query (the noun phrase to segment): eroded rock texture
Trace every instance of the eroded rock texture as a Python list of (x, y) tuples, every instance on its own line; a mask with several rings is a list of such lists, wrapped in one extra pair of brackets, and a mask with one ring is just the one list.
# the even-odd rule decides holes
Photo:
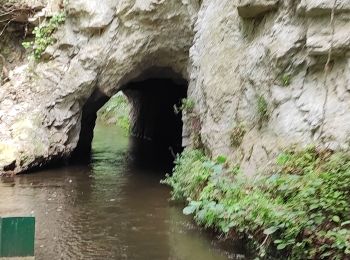
[(67, 17), (65, 24), (56, 34), (57, 43), (49, 47), (44, 54), (45, 60), (36, 65), (26, 64), (10, 72), (10, 81), (0, 88), (0, 172), (12, 172), (17, 173), (57, 158), (68, 157), (77, 146), (81, 125), (82, 110), (86, 102), (93, 93), (99, 93), (97, 97), (103, 95), (112, 96), (125, 84), (141, 76), (143, 72), (155, 67), (169, 68), (184, 78), (188, 77), (187, 70), (189, 58), (188, 52), (193, 40), (193, 27), (199, 7), (197, 1), (133, 0), (113, 0), (91, 1), (79, 0), (70, 2), (66, 7)]
[(45, 60), (36, 65), (26, 64), (10, 72), (10, 81), (0, 87), (0, 173), (11, 172), (18, 173), (56, 158), (69, 157), (77, 145), (81, 128), (82, 109), (91, 103), (91, 108), (104, 97), (113, 95), (128, 82), (155, 76), (172, 77), (172, 74), (159, 73), (159, 68), (166, 68), (189, 82), (189, 98), (196, 102), (194, 112), (184, 117), (184, 145), (190, 145), (200, 140), (212, 155), (225, 154), (241, 165), (247, 173), (253, 173), (272, 159), (278, 151), (289, 146), (314, 144), (333, 149), (349, 150), (350, 138), (350, 16), (348, 0), (304, 0), (300, 1), (274, 0), (116, 0), (91, 1), (75, 0), (66, 5), (67, 20), (55, 35), (57, 43), (47, 49), (44, 55)]
[[(246, 12), (261, 14), (248, 20), (246, 15), (240, 16), (234, 1), (212, 1), (208, 0), (203, 2), (196, 25), (196, 36), (194, 45), (191, 49), (191, 72), (190, 95), (197, 100), (202, 126), (201, 132), (203, 142), (215, 156), (220, 153), (227, 154), (242, 165), (246, 172), (251, 173), (274, 157), (276, 152), (293, 144), (300, 145), (315, 144), (334, 149), (349, 149), (350, 133), (350, 65), (349, 52), (350, 16), (348, 12), (348, 1), (323, 1), (315, 0), (293, 1), (279, 1), (276, 9), (276, 1), (244, 1)], [(244, 135), (240, 145), (236, 146), (236, 137), (231, 134), (243, 131), (236, 131), (243, 128)], [(334, 9), (334, 20), (330, 19)], [(265, 13), (269, 5), (271, 10)], [(242, 8), (240, 0), (238, 9)], [(324, 69), (328, 59), (328, 67)]]

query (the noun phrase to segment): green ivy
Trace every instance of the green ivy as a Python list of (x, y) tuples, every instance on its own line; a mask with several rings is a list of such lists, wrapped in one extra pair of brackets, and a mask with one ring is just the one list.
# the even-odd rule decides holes
[(34, 28), (33, 32), (34, 36), (35, 36), (33, 41), (27, 42), (23, 42), (22, 44), (24, 48), (32, 50), (35, 60), (40, 60), (44, 51), (45, 51), (48, 46), (52, 45), (55, 41), (55, 40), (52, 35), (56, 31), (59, 26), (65, 22), (66, 17), (64, 12), (60, 12), (52, 17), (48, 22), (45, 22)]
[(350, 257), (350, 156), (342, 152), (332, 153), (328, 151), (317, 151), (313, 146), (301, 151), (289, 150), (278, 156), (275, 168), (255, 179), (249, 178), (237, 167), (229, 167), (226, 161), (211, 160), (198, 150), (186, 150), (178, 157), (172, 176), (168, 175), (163, 182), (171, 186), (173, 199), (184, 199), (188, 200), (188, 206), (183, 210), (184, 214), (193, 214), (196, 221), (206, 227), (213, 228), (228, 235), (233, 233), (251, 239), (260, 257), (264, 257), (268, 254), (278, 256), (284, 259), (346, 259)]

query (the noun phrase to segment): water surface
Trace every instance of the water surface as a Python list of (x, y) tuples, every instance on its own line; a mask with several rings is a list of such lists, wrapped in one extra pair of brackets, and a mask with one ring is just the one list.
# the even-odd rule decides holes
[(36, 217), (37, 224), (36, 231), (36, 259), (155, 259), (186, 259), (201, 260), (242, 259), (241, 255), (233, 253), (238, 250), (234, 244), (225, 242), (200, 229), (192, 222), (191, 218), (183, 216), (180, 207), (169, 203), (169, 188), (159, 184), (159, 180), (164, 176), (164, 170), (141, 166), (134, 160), (130, 159), (128, 138), (117, 128), (98, 125), (95, 130), (92, 159), (89, 165), (76, 165), (47, 170), (32, 174), (0, 179), (0, 216), (23, 216), (32, 215)]

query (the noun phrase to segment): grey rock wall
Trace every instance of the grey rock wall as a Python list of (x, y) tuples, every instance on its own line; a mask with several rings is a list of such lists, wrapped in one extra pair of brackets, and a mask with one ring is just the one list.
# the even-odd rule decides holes
[[(197, 111), (200, 116), (202, 124), (201, 135), (204, 143), (214, 155), (226, 154), (241, 165), (247, 173), (253, 173), (273, 158), (279, 150), (292, 145), (303, 146), (311, 144), (318, 145), (332, 149), (349, 149), (350, 133), (350, 64), (349, 53), (350, 15), (348, 11), (349, 1), (323, 1), (317, 0), (295, 1), (269, 1), (262, 0), (228, 1), (207, 1), (203, 2), (195, 28), (196, 34), (194, 43), (190, 53), (192, 68), (191, 73), (190, 94), (198, 103)], [(244, 133), (238, 146), (234, 135), (238, 132)], [(266, 115), (261, 114), (261, 102), (266, 104)], [(331, 22), (332, 10), (335, 17)]]

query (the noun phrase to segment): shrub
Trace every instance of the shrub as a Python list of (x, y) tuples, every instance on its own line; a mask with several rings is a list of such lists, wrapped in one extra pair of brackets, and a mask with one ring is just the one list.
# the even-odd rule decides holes
[(328, 151), (317, 151), (313, 146), (301, 151), (289, 150), (278, 156), (275, 169), (255, 179), (248, 178), (236, 167), (230, 169), (226, 163), (209, 160), (202, 152), (185, 150), (183, 154), (177, 159), (175, 168), (172, 176), (168, 176), (164, 182), (173, 187), (173, 199), (187, 199), (189, 203), (184, 210), (184, 214), (193, 214), (196, 221), (204, 226), (213, 228), (228, 235), (234, 233), (250, 239), (262, 258), (267, 254), (272, 254), (288, 259), (344, 259), (350, 256), (350, 156), (340, 152), (334, 154)]
[(167, 175), (165, 180), (162, 181), (162, 183), (167, 184), (173, 187), (172, 199), (177, 200), (185, 199), (188, 197), (197, 197), (200, 192), (206, 184), (211, 173), (209, 168), (207, 168), (205, 163), (208, 159), (201, 150), (192, 150), (186, 149), (175, 161), (176, 165), (174, 169), (174, 174), (171, 176)]

